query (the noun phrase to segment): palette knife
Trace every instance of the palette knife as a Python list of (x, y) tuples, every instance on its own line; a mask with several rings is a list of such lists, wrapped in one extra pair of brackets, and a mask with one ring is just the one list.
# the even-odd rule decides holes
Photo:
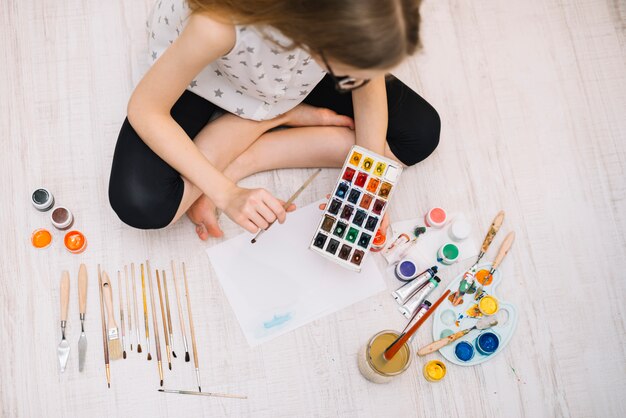
[(499, 323), (497, 317), (485, 317), (478, 321), (473, 327), (463, 330), (457, 332), (453, 334), (429, 344), (419, 349), (420, 350), (416, 353), (420, 356), (424, 356), (428, 354), (432, 353), (442, 348), (464, 336), (475, 329), (484, 330), (495, 326)]
[(457, 291), (450, 295), (450, 301), (456, 306), (462, 303), (462, 296), (466, 293), (471, 290), (474, 285), (475, 275), (478, 269), (478, 264), (489, 248), (492, 241), (502, 225), (504, 218), (505, 212), (500, 210), (494, 219), (486, 235), (481, 247), (481, 250), (475, 262), (464, 274), (459, 285), (459, 289)]
[(59, 345), (57, 351), (61, 373), (64, 372), (70, 352), (70, 347), (69, 343), (65, 337), (65, 332), (69, 300), (70, 280), (68, 271), (63, 271), (62, 274), (60, 289), (61, 310), (61, 322), (62, 340)]
[(87, 341), (84, 329), (84, 324), (86, 309), (87, 283), (87, 270), (85, 264), (81, 264), (79, 269), (78, 278), (79, 304), (79, 310), (81, 325), (81, 334), (78, 342), (79, 360), (79, 372), (83, 372), (87, 346)]

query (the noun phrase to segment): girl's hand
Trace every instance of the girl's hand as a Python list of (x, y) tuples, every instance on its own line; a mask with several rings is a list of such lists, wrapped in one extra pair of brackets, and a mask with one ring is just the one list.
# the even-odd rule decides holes
[[(387, 212), (386, 211), (384, 216), (379, 227), (379, 229), (382, 231), (386, 234), (390, 222), (389, 219)], [(319, 209), (324, 210), (326, 207), (326, 203), (323, 203), (319, 205)], [(327, 194), (326, 197), (327, 199), (330, 198), (330, 194)]]
[(226, 215), (249, 232), (255, 233), (260, 229), (267, 229), (271, 223), (277, 220), (280, 224), (285, 221), (286, 213), (295, 210), (295, 206), (293, 203), (286, 211), (283, 207), (285, 202), (272, 196), (266, 189), (247, 189), (236, 186), (230, 193), (222, 209)]

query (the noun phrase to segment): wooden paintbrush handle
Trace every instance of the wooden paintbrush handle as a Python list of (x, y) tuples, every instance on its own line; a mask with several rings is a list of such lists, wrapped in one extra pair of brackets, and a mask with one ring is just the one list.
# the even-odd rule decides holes
[(504, 211), (500, 211), (496, 216), (493, 221), (486, 235), (481, 247), (481, 252), (486, 253), (493, 239), (499, 230), (502, 225), (504, 219), (505, 213)]
[(425, 346), (419, 349), (420, 350), (416, 353), (420, 356), (424, 356), (428, 354), (432, 353), (440, 349), (462, 337), (467, 334), (470, 330), (463, 330), (453, 334), (449, 336), (436, 341)]
[(69, 303), (70, 281), (69, 272), (65, 270), (62, 273), (60, 288), (60, 309), (61, 321), (67, 321), (67, 316)]
[(512, 246), (515, 238), (515, 232), (512, 231), (507, 235), (505, 239), (502, 243), (499, 250), (497, 255), (493, 262), (492, 266), (492, 270), (496, 270)]
[(107, 314), (107, 324), (108, 328), (118, 328), (114, 317), (112, 292), (110, 280), (108, 275), (104, 270), (102, 273), (102, 289), (106, 308)]
[(87, 270), (85, 264), (81, 264), (79, 268), (78, 277), (79, 306), (79, 314), (85, 314), (86, 310), (87, 285), (88, 281)]

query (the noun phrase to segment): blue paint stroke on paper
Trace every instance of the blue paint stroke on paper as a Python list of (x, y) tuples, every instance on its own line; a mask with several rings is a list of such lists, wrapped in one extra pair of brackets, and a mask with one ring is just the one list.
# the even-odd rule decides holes
[(275, 314), (272, 320), (263, 323), (265, 329), (269, 329), (283, 324), (287, 322), (292, 319), (292, 313), (288, 313), (284, 315), (277, 315)]

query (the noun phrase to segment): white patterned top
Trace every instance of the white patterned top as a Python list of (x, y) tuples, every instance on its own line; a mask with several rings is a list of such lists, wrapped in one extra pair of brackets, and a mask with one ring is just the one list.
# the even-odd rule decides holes
[[(288, 111), (301, 102), (324, 76), (325, 72), (310, 56), (307, 52), (299, 48), (289, 50), (285, 49), (292, 42), (273, 27), (236, 26), (236, 43), (232, 50), (203, 69), (189, 85), (188, 90), (206, 99), (227, 111), (247, 119), (258, 120), (265, 120), (273, 118)], [(149, 50), (152, 61), (156, 61), (181, 33), (187, 22), (190, 12), (187, 3), (183, 0), (157, 0), (147, 24), (149, 35)]]

